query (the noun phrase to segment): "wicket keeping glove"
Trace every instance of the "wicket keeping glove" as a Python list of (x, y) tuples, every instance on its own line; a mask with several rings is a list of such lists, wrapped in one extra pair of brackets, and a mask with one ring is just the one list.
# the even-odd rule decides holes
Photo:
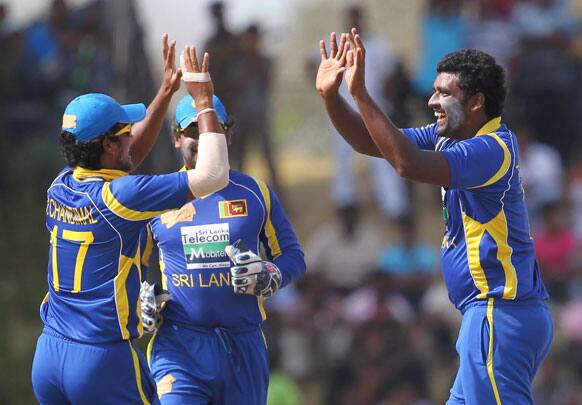
[(147, 281), (143, 281), (140, 290), (140, 305), (144, 332), (152, 334), (157, 330), (161, 322), (161, 317), (160, 312), (162, 304), (170, 299), (170, 294), (166, 291), (162, 290), (161, 287), (156, 284), (150, 285)]
[(267, 298), (271, 297), (282, 284), (282, 276), (280, 271), (276, 265), (270, 262), (262, 260), (259, 256), (246, 247), (240, 239), (233, 245), (226, 246), (225, 251), (235, 266), (230, 269), (232, 283), (235, 293), (242, 294), (248, 294)]

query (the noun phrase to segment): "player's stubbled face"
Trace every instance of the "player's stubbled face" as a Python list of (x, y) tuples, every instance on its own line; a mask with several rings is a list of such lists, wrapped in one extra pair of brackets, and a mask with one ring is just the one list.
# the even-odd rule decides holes
[(428, 106), (433, 110), (436, 118), (437, 128), (437, 135), (454, 138), (454, 135), (459, 132), (465, 121), (465, 109), (464, 96), (459, 84), (458, 74), (442, 72), (437, 75), (434, 84), (434, 92), (428, 102)]
[(120, 141), (121, 145), (121, 149), (119, 159), (119, 169), (124, 171), (129, 172), (133, 169), (133, 162), (130, 153), (131, 139), (131, 134), (123, 134), (118, 137)]
[(198, 150), (198, 139), (182, 135), (176, 143), (176, 147), (179, 148), (180, 152), (185, 163), (188, 168), (194, 168), (196, 162)]

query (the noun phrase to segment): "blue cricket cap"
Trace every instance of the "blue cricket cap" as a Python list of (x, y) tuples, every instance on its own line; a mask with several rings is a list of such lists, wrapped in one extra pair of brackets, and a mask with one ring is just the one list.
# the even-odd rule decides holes
[(144, 104), (133, 104), (121, 105), (111, 97), (104, 94), (91, 93), (79, 96), (72, 100), (66, 107), (63, 117), (62, 130), (71, 133), (76, 139), (78, 143), (90, 141), (102, 135), (112, 128), (116, 123), (134, 123), (143, 120), (146, 114), (146, 108)]
[[(179, 103), (176, 109), (175, 119), (178, 126), (183, 129), (189, 126), (191, 123), (196, 121), (197, 110), (196, 109), (194, 99), (190, 95), (186, 95)], [(227, 120), (228, 115), (225, 107), (217, 96), (213, 94), (213, 106), (216, 111), (217, 118), (221, 124), (225, 124)]]

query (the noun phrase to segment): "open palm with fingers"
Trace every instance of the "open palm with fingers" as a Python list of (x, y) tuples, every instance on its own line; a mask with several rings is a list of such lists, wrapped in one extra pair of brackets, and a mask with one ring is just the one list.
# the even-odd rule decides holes
[(349, 40), (352, 46), (352, 49), (348, 50), (346, 54), (346, 67), (345, 78), (348, 89), (352, 96), (356, 97), (362, 94), (366, 91), (365, 84), (365, 49), (361, 38), (356, 28), (352, 28)]
[(175, 58), (176, 54), (175, 52), (176, 42), (175, 40), (168, 44), (168, 36), (165, 32), (162, 37), (162, 51), (164, 62), (164, 69), (163, 82), (164, 86), (168, 88), (173, 94), (180, 88), (181, 70), (176, 68)]
[[(186, 45), (182, 54), (183, 58), (183, 64), (182, 68), (184, 72), (197, 73), (204, 73), (208, 74), (209, 70), (210, 57), (208, 52), (204, 52), (201, 65), (198, 61), (196, 47), (190, 45)], [(208, 76), (208, 80), (198, 81), (188, 81), (185, 83), (187, 91), (196, 101), (197, 106), (199, 103), (212, 106), (212, 98), (214, 91), (213, 83)]]
[(346, 55), (349, 44), (347, 41), (347, 34), (342, 34), (340, 38), (340, 43), (338, 47), (337, 43), (336, 32), (330, 33), (330, 53), (328, 58), (325, 41), (320, 40), (320, 48), (321, 60), (316, 78), (316, 88), (323, 98), (337, 92), (341, 83), (343, 74), (346, 68)]

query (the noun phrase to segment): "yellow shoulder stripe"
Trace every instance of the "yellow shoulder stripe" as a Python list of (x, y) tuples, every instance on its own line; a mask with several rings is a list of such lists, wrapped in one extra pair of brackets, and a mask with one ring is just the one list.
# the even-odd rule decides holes
[(471, 189), (485, 187), (495, 183), (499, 180), (505, 175), (509, 168), (511, 161), (511, 156), (509, 150), (507, 146), (499, 136), (494, 133), (490, 133), (485, 136), (489, 136), (496, 140), (501, 147), (503, 151), (503, 162), (498, 170), (491, 178), (481, 185), (470, 187)]
[(171, 209), (160, 211), (136, 211), (124, 206), (122, 203), (117, 200), (111, 191), (109, 182), (106, 182), (102, 189), (102, 198), (106, 206), (114, 213), (120, 217), (127, 220), (134, 221), (145, 220), (153, 218), (162, 214)]

